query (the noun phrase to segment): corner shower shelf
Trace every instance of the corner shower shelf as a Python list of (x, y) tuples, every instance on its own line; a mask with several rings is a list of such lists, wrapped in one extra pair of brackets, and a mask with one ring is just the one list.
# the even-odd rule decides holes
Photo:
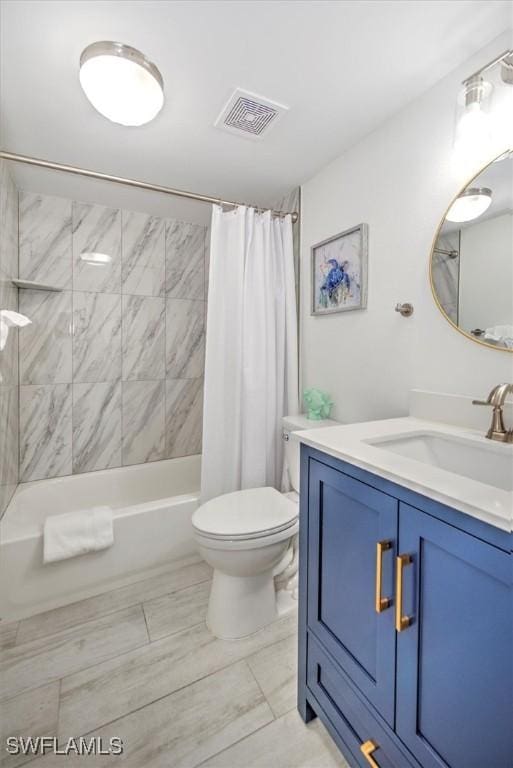
[(59, 287), (34, 281), (16, 279), (12, 279), (12, 283), (20, 289), (25, 289), (45, 291), (56, 292), (62, 292), (63, 288)]

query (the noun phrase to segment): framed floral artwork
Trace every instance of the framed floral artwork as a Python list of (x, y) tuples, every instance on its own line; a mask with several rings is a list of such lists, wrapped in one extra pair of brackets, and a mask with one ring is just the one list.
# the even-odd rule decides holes
[(321, 315), (353, 310), (365, 309), (367, 305), (368, 232), (368, 225), (360, 224), (331, 237), (313, 246), (311, 250), (312, 268), (312, 315)]

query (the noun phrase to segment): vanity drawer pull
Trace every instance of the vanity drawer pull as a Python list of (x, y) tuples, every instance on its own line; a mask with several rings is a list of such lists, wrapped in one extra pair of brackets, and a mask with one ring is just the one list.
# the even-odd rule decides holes
[(392, 603), (392, 598), (386, 597), (382, 597), (382, 581), (383, 559), (383, 553), (391, 549), (393, 545), (391, 541), (384, 540), (377, 542), (376, 549), (376, 576), (375, 599), (375, 609), (378, 614), (390, 607)]
[(403, 615), (402, 611), (403, 597), (403, 573), (404, 567), (413, 563), (413, 557), (408, 554), (401, 554), (396, 559), (396, 603), (395, 622), (397, 632), (401, 632), (410, 626), (413, 620), (413, 617)]
[(364, 756), (369, 765), (373, 768), (379, 768), (378, 764), (375, 760), (372, 755), (380, 746), (371, 740), (368, 740), (360, 746), (360, 750)]

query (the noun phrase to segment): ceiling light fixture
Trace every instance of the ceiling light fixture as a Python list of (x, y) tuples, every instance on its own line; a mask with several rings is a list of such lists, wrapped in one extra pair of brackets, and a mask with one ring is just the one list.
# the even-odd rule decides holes
[(492, 190), (484, 187), (482, 188), (472, 187), (467, 189), (456, 198), (446, 215), (446, 219), (452, 222), (461, 223), (469, 221), (479, 217), (488, 209), (492, 201)]
[(88, 99), (98, 112), (113, 122), (126, 126), (141, 126), (153, 120), (160, 111), (164, 102), (164, 87), (162, 75), (155, 65), (136, 49), (118, 42), (102, 41), (91, 44), (85, 48), (80, 57), (80, 83)]
[(90, 265), (103, 266), (107, 265), (112, 261), (112, 257), (110, 255), (98, 252), (82, 252), (80, 255), (80, 259)]

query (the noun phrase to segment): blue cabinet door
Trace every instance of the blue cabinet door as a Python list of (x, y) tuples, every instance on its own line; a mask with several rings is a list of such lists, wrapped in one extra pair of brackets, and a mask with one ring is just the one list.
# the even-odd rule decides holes
[(308, 585), (307, 625), (349, 677), (391, 726), (394, 722), (395, 686), (395, 637), (393, 604), (378, 614), (375, 606), (376, 592), (377, 544), (384, 541), (389, 548), (381, 554), (382, 568), (381, 597), (392, 599), (394, 584), (394, 558), (396, 550), (398, 518), (398, 504), (397, 500), (320, 462), (310, 460), (308, 495)]
[(411, 617), (411, 624), (397, 634), (397, 699), (396, 732), (424, 768), (510, 768), (513, 764), (513, 633), (511, 559), (508, 554), (493, 546), (405, 504), (400, 505), (399, 552), (412, 555), (412, 562), (403, 569), (403, 615)]

